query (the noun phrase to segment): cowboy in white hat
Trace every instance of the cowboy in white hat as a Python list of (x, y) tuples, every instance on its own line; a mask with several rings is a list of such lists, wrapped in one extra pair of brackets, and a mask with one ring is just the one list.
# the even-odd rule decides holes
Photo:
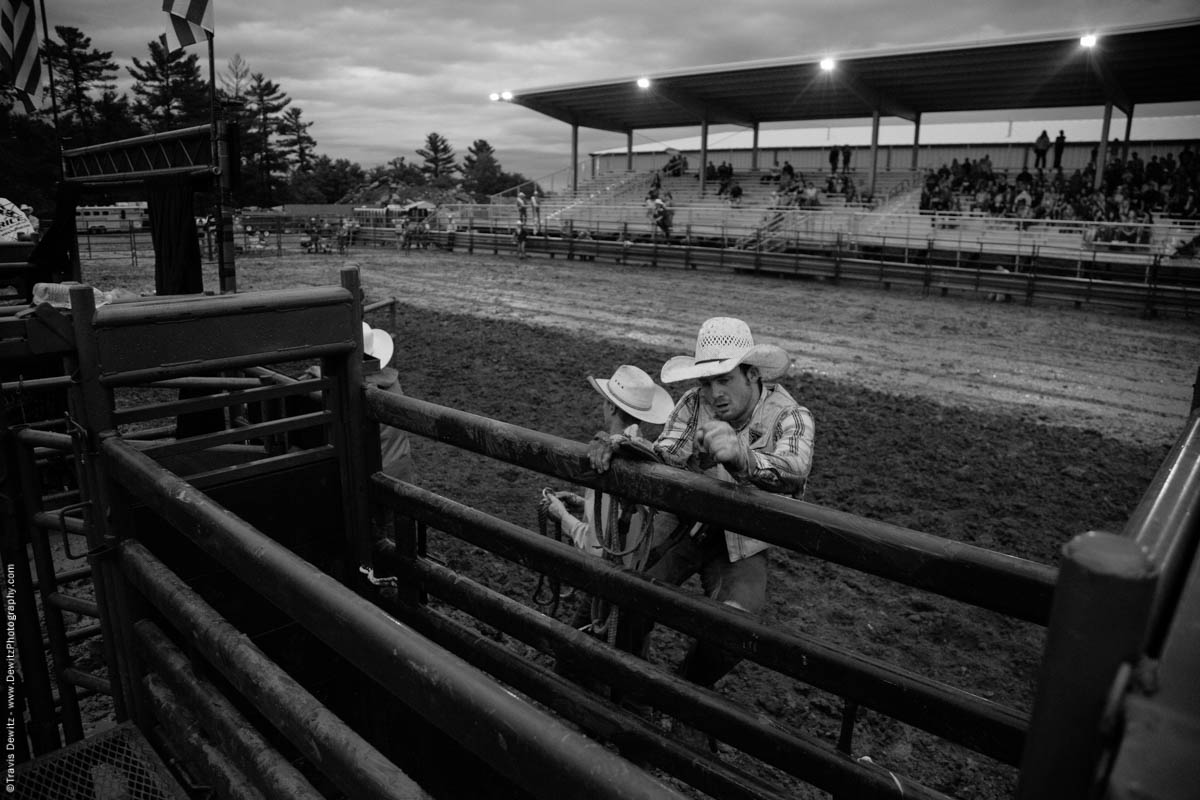
[[(654, 446), (666, 462), (699, 470), (721, 479), (799, 498), (811, 467), (815, 428), (810, 411), (797, 403), (783, 387), (771, 381), (785, 375), (791, 363), (788, 354), (776, 345), (756, 344), (747, 324), (738, 318), (714, 317), (702, 323), (693, 356), (677, 356), (664, 363), (660, 378), (667, 384), (688, 380), (700, 383), (682, 395)], [(749, 614), (759, 614), (766, 601), (768, 544), (742, 534), (684, 521), (646, 574), (677, 586), (699, 572), (706, 595)], [(680, 667), (681, 675), (701, 685), (712, 686), (738, 662), (737, 658), (716, 647), (697, 641)], [(629, 621), (630, 640), (622, 644), (632, 652), (640, 652), (653, 623), (644, 618)], [(607, 468), (614, 449), (599, 441), (589, 451), (593, 466), (600, 472)], [(667, 524), (671, 514), (659, 513), (660, 524)]]
[[(610, 436), (628, 440), (643, 440), (642, 423), (657, 427), (665, 423), (674, 408), (674, 401), (665, 389), (657, 385), (645, 371), (633, 365), (620, 365), (610, 379), (598, 379), (588, 375), (588, 383), (603, 397), (603, 416), (605, 428), (596, 435), (608, 441)], [(601, 555), (600, 535), (603, 525), (598, 528), (595, 523), (594, 505), (595, 493), (590, 487), (582, 498), (569, 492), (561, 492), (547, 499), (549, 516), (563, 524), (564, 531), (579, 548), (595, 555)], [(582, 503), (585, 518), (581, 521), (566, 510), (563, 499)], [(605, 496), (602, 517), (607, 517), (609, 496)]]
[[(561, 524), (563, 531), (579, 549), (599, 557), (605, 556), (607, 547), (609, 560), (637, 570), (643, 569), (651, 549), (656, 543), (653, 534), (653, 513), (643, 507), (623, 502), (609, 494), (598, 495), (594, 489), (588, 488), (583, 498), (570, 492), (560, 492), (544, 497), (547, 515)], [(674, 407), (672, 396), (641, 369), (627, 364), (618, 367), (610, 379), (587, 378), (589, 383), (603, 399), (603, 415), (605, 427), (595, 435), (608, 441), (612, 436), (624, 441), (638, 441), (648, 448), (651, 443), (643, 438), (642, 424), (654, 427), (644, 433), (653, 435), (669, 417)], [(608, 634), (611, 606), (600, 597), (580, 602), (572, 625), (577, 629), (590, 629), (594, 635)], [(576, 515), (568, 511), (566, 503), (576, 509)], [(614, 514), (614, 500), (618, 508)]]
[[(373, 328), (364, 320), (361, 324), (363, 351), (363, 381), (365, 385), (400, 396), (404, 395), (396, 369), (389, 365), (395, 353), (395, 344), (391, 335), (383, 329)], [(381, 471), (385, 474), (411, 483), (415, 475), (411, 443), (407, 431), (380, 422), (379, 430), (381, 461)], [(302, 375), (306, 378), (320, 378), (322, 373), (320, 366), (315, 365), (307, 368)]]

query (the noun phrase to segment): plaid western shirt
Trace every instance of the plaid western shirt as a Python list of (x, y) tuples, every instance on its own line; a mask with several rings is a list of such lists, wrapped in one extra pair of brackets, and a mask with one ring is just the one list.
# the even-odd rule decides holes
[[(724, 466), (694, 452), (695, 432), (700, 425), (716, 418), (711, 407), (704, 401), (698, 388), (687, 391), (679, 400), (655, 443), (655, 448), (664, 454), (670, 463), (694, 462), (705, 473), (729, 482), (750, 483), (765, 490), (798, 498), (802, 496), (811, 466), (814, 443), (814, 422), (810, 412), (795, 401), (785, 389), (776, 384), (764, 384), (762, 393), (748, 422), (735, 431), (739, 441), (749, 452), (753, 464), (743, 474), (731, 474)], [(726, 547), (731, 562), (753, 555), (767, 548), (770, 544), (726, 530)]]

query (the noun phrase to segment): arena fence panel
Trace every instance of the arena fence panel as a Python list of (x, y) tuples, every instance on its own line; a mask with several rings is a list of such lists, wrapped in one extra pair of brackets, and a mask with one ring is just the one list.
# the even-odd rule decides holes
[[(72, 289), (69, 313), (44, 309), (3, 328), (5, 352), (28, 355), (38, 349), (65, 360), (66, 371), (45, 388), (68, 391), (69, 424), (61, 432), (4, 418), (6, 477), (6, 541), (17, 542), (55, 516), (29, 499), (46, 491), (37, 451), (55, 448), (73, 455), (78, 511), (60, 516), (61, 535), (85, 539), (106, 671), (114, 710), (206, 784), (250, 796), (438, 797), (485, 789), (491, 797), (677, 797), (653, 770), (714, 797), (790, 797), (796, 780), (842, 797), (946, 796), (880, 762), (853, 756), (856, 712), (861, 706), (1020, 770), (1022, 797), (1079, 796), (1099, 780), (1146, 780), (1134, 755), (1158, 744), (1176, 755), (1159, 786), (1177, 778), (1183, 745), (1158, 741), (1145, 725), (1189, 709), (1185, 683), (1196, 660), (1180, 615), (1195, 605), (1197, 415), (1121, 537), (1084, 534), (1070, 548), (1062, 571), (1011, 556), (656, 465), (619, 459), (603, 477), (589, 470), (583, 445), (365, 385), (357, 272), (345, 270), (341, 287), (148, 301), (94, 308), (90, 288)], [(378, 427), (381, 422), (496, 460), (753, 534), (779, 547), (1050, 629), (1034, 716), (832, 643), (784, 631), (578, 552), (567, 545), (378, 471)], [(764, 718), (758, 712), (580, 632), (525, 598), (512, 596), (432, 558), (425, 547), (431, 533), (460, 539), (484, 553), (627, 607), (637, 606), (665, 626), (721, 645), (759, 666), (842, 698), (844, 727), (836, 743)], [(78, 710), (50, 704), (39, 642), (23, 673), (43, 684), (30, 695), (27, 753), (54, 754), (59, 726), (78, 740)], [(700, 730), (751, 760), (734, 763), (680, 741), (657, 723), (664, 716)], [(1111, 543), (1141, 566), (1131, 579), (1094, 566), (1088, 547)], [(61, 649), (53, 673), (60, 686), (82, 681)], [(279, 377), (304, 362), (319, 362), (321, 378)], [(1127, 676), (1155, 664), (1166, 690)], [(146, 436), (143, 426), (170, 421), (170, 437)], [(130, 404), (118, 402), (127, 391), (167, 393)], [(575, 665), (586, 680), (569, 680), (549, 663)], [(1088, 607), (1106, 597), (1112, 612), (1099, 619)], [(594, 692), (594, 680), (618, 693)], [(21, 557), (6, 544), (5, 562)]]

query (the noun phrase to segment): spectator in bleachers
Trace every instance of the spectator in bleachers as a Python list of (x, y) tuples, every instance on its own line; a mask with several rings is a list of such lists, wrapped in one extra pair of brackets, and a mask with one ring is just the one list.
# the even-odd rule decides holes
[(1146, 164), (1145, 171), (1145, 175), (1146, 179), (1161, 184), (1164, 177), (1164, 166), (1156, 154), (1151, 156), (1150, 161)]
[(706, 181), (716, 181), (718, 178), (718, 173), (716, 168), (710, 160), (705, 169), (705, 177)]
[(1064, 131), (1060, 130), (1053, 144), (1053, 150), (1054, 154), (1053, 161), (1053, 170), (1061, 170), (1062, 166), (1062, 157), (1065, 147), (1065, 143), (1066, 139)]
[(806, 182), (798, 200), (798, 204), (803, 207), (816, 207), (820, 205), (820, 193), (818, 188), (810, 181)]
[(661, 230), (668, 240), (670, 239), (673, 220), (673, 210), (669, 204), (670, 194), (656, 200), (654, 206), (652, 219), (654, 227), (654, 234), (657, 238), (657, 231)]
[(741, 205), (743, 194), (743, 189), (737, 181), (736, 179), (732, 179), (728, 191), (728, 195), (731, 206), (738, 207)]
[(852, 149), (849, 145), (843, 145), (841, 148), (842, 162), (842, 170), (845, 174), (849, 172)]
[(795, 172), (794, 167), (786, 159), (781, 170), (781, 180), (786, 179), (790, 181), (795, 180)]
[(529, 203), (532, 210), (534, 220), (535, 232), (540, 233), (542, 228), (541, 210), (538, 189), (535, 187), (530, 194)]
[(844, 178), (844, 199), (847, 204), (855, 203), (859, 201), (859, 195), (853, 176), (847, 175)]
[(838, 166), (840, 154), (840, 149), (837, 145), (833, 145), (830, 149), (829, 154), (829, 161), (831, 170), (831, 174), (836, 174), (838, 170)]

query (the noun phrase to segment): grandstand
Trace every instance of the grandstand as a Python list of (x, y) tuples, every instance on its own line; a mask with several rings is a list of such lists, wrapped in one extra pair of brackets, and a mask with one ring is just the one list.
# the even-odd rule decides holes
[[(505, 99), (570, 124), (574, 154), (580, 126), (625, 133), (626, 147), (591, 154), (590, 163), (575, 159), (569, 191), (540, 190), (541, 216), (530, 251), (634, 259), (694, 266), (708, 264), (842, 278), (849, 261), (884, 284), (914, 282), (925, 287), (995, 287), (996, 279), (980, 280), (980, 270), (1026, 275), (1023, 296), (1032, 301), (1035, 282), (1046, 278), (1082, 281), (1078, 286), (1059, 285), (1049, 294), (1065, 299), (1095, 298), (1092, 281), (1118, 284), (1116, 304), (1151, 309), (1145, 298), (1167, 286), (1187, 290), (1178, 307), (1190, 314), (1199, 266), (1193, 254), (1200, 229), (1197, 117), (1134, 117), (1133, 110), (1200, 100), (1200, 88), (1180, 76), (1200, 74), (1200, 19), (1107, 31), (1093, 48), (1075, 34), (1055, 34), (989, 42), (842, 55), (831, 67), (818, 58), (757, 61), (513, 92)], [(434, 223), (441, 245), (504, 249), (518, 222), (512, 189), (485, 207), (443, 209)], [(930, 202), (931, 191), (958, 162), (987, 162), (997, 202), (981, 212), (969, 199)], [(1035, 130), (1071, 131), (1061, 156), (1062, 173), (1029, 175)], [(923, 115), (1000, 111), (1010, 118), (1006, 123), (922, 126)], [(741, 188), (740, 200), (731, 203), (703, 165), (728, 162)], [(827, 185), (829, 146), (849, 146), (852, 166), (839, 169), (853, 186)], [(819, 192), (815, 200), (777, 192), (780, 163), (791, 161), (801, 187)], [(698, 126), (700, 136), (633, 145), (635, 133)], [(1141, 164), (1160, 157), (1174, 165), (1143, 197)], [(1092, 120), (1037, 120), (1040, 109), (1099, 108)], [(674, 212), (669, 232), (655, 226), (649, 203), (655, 190)], [(690, 166), (682, 173), (661, 171), (670, 159), (682, 155)], [(1125, 117), (1124, 136), (1112, 127), (1114, 109)], [(807, 128), (767, 131), (761, 126), (785, 123)], [(741, 132), (711, 134), (712, 126), (741, 127)], [(965, 194), (967, 185), (955, 174), (953, 191)], [(1032, 195), (1020, 208), (1017, 187)], [(970, 270), (971, 279), (944, 270)]]

